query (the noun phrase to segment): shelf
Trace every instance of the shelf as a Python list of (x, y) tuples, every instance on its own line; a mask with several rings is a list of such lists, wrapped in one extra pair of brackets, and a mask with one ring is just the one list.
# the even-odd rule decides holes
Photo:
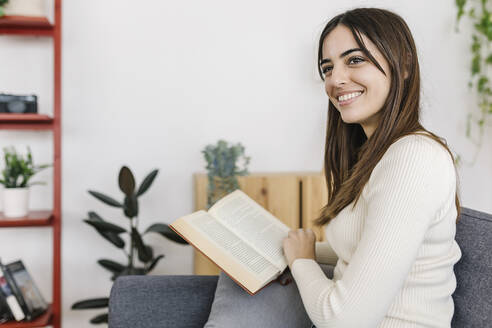
[(0, 327), (5, 328), (29, 328), (44, 327), (50, 325), (51, 325), (52, 312), (52, 308), (51, 305), (50, 305), (46, 312), (32, 321), (28, 322), (23, 321), (17, 322), (8, 322), (1, 324), (0, 323)]
[(10, 16), (4, 16), (0, 18), (0, 34), (15, 35), (47, 36), (52, 37), (54, 36), (54, 25), (51, 24), (47, 18), (43, 17)]
[(22, 114), (4, 113), (0, 113), (0, 129), (12, 129), (35, 130), (49, 130), (53, 128), (53, 118), (47, 115), (39, 114)]
[(31, 211), (27, 217), (19, 218), (6, 218), (2, 212), (0, 212), (0, 227), (23, 227), (46, 226), (50, 226), (52, 222), (53, 214), (52, 210), (39, 210), (35, 211)]

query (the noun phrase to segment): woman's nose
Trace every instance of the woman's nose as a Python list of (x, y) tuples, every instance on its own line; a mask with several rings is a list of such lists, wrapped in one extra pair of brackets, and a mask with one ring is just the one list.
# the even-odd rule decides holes
[(325, 90), (328, 95), (330, 95), (332, 90), (338, 89), (343, 86), (347, 84), (348, 80), (348, 75), (346, 71), (342, 68), (333, 68), (331, 72), (331, 76), (325, 78)]
[(337, 87), (346, 83), (348, 78), (346, 69), (342, 66), (338, 66), (340, 67), (333, 67), (332, 69), (331, 76), (330, 80), (332, 81), (333, 85)]

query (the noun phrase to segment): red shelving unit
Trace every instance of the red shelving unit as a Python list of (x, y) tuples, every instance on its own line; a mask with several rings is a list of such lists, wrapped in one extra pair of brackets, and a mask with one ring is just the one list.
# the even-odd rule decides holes
[(0, 325), (3, 328), (27, 328), (44, 327), (49, 325), (53, 325), (52, 320), (53, 319), (52, 306), (50, 306), (44, 314), (30, 322), (8, 322)]
[(54, 119), (47, 115), (35, 114), (22, 114), (0, 113), (0, 129), (30, 130), (52, 130), (54, 127), (53, 123)]
[(35, 17), (13, 16), (5, 16), (0, 19), (0, 34), (20, 35), (43, 36), (48, 36), (53, 37), (55, 30), (55, 25), (52, 25), (46, 18), (42, 17)]
[(53, 215), (53, 211), (48, 210), (32, 211), (26, 217), (20, 218), (16, 218), (14, 219), (5, 217), (1, 211), (0, 213), (0, 227), (21, 227), (44, 226), (50, 226), (52, 223)]
[(45, 227), (53, 229), (53, 300), (48, 310), (41, 316), (30, 322), (11, 322), (0, 324), (1, 328), (29, 328), (51, 326), (55, 328), (61, 328), (61, 200), (61, 68), (61, 62), (62, 0), (55, 0), (55, 23), (51, 24), (46, 18), (40, 17), (5, 16), (0, 19), (0, 35), (29, 36), (49, 37), (53, 39), (54, 63), (54, 106), (53, 117), (39, 114), (0, 114), (0, 129), (15, 130), (47, 130), (53, 132), (53, 142), (54, 148), (53, 169), (53, 204), (51, 210), (31, 211), (26, 218), (7, 219), (0, 212), (0, 228), (31, 227)]

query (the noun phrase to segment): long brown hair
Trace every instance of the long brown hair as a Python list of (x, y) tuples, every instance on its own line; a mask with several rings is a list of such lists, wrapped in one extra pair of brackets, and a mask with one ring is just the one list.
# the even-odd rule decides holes
[[(388, 96), (382, 108), (378, 126), (368, 140), (360, 124), (348, 124), (343, 122), (337, 109), (329, 101), (325, 148), (324, 169), (328, 193), (328, 203), (321, 211), (321, 215), (315, 221), (316, 226), (329, 223), (341, 210), (354, 201), (355, 206), (374, 168), (391, 144), (403, 136), (420, 132), (438, 142), (447, 150), (454, 162), (454, 157), (447, 145), (446, 141), (424, 128), (420, 122), (420, 77), (419, 66), (415, 44), (408, 26), (400, 16), (387, 10), (374, 8), (357, 8), (338, 15), (329, 21), (320, 35), (318, 54), (318, 72), (324, 81), (321, 65), (323, 42), (327, 36), (337, 25), (341, 24), (349, 28), (358, 45), (373, 64), (382, 72), (386, 74), (380, 65), (363, 44), (361, 34), (370, 39), (377, 47), (387, 61), (391, 70), (391, 85)], [(455, 203), (458, 215), (456, 223), (460, 215), (460, 203), (458, 195), (458, 176), (455, 165), (457, 180), (457, 191), (455, 197)], [(404, 71), (408, 71), (408, 77), (404, 78)]]

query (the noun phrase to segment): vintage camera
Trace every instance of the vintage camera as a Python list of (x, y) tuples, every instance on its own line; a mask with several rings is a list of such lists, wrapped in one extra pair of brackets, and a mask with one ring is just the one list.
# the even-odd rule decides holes
[(37, 95), (20, 95), (0, 94), (0, 113), (18, 113), (16, 114), (25, 113), (37, 113)]

